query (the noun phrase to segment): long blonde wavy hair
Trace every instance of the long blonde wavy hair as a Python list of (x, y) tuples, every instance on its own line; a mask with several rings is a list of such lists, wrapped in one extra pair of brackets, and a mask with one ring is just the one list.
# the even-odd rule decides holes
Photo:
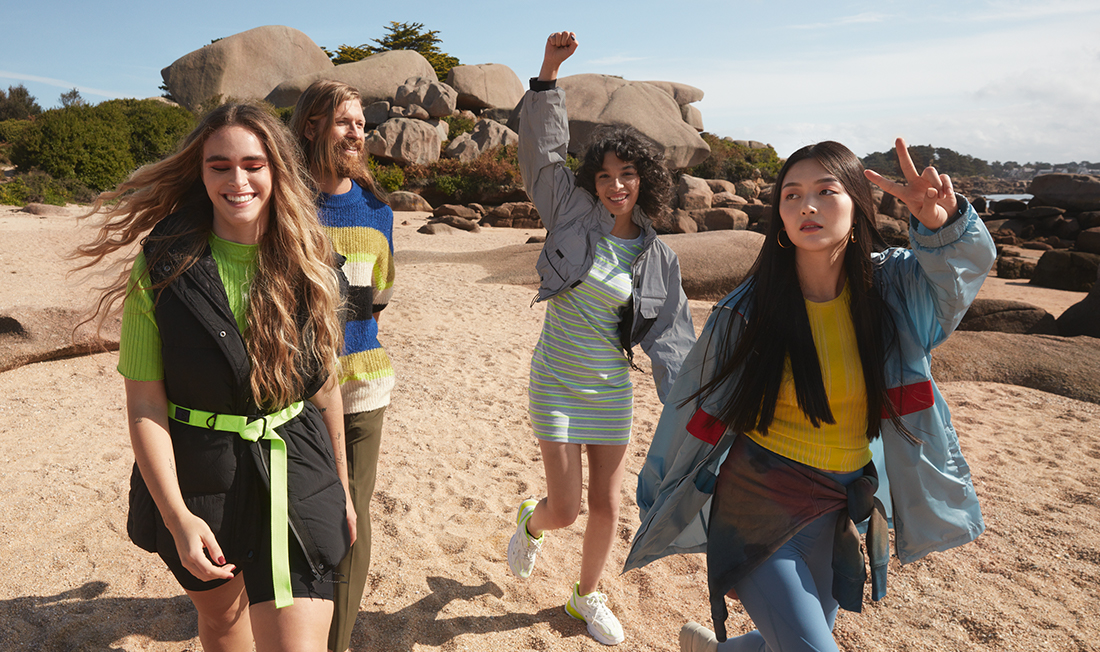
[[(314, 82), (300, 95), (291, 118), (290, 129), (297, 138), (311, 172), (317, 179), (334, 178), (338, 176), (333, 144), (328, 136), (334, 123), (336, 112), (343, 103), (350, 100), (362, 101), (360, 92), (351, 85), (336, 80), (322, 79)], [(352, 179), (384, 203), (389, 204), (389, 194), (377, 183), (367, 164), (367, 154), (365, 148), (360, 155), (360, 164)], [(311, 141), (306, 134), (310, 127), (315, 135)]]
[[(178, 151), (164, 160), (138, 169), (114, 191), (102, 193), (84, 219), (97, 216), (102, 220), (94, 241), (77, 248), (74, 258), (88, 258), (77, 269), (92, 268), (109, 255), (142, 239), (157, 223), (186, 206), (196, 208), (186, 212), (192, 223), (167, 237), (181, 243), (184, 254), (167, 279), (152, 286), (158, 294), (203, 256), (212, 227), (212, 206), (201, 177), (204, 144), (216, 131), (229, 126), (242, 126), (257, 136), (264, 146), (273, 177), (269, 221), (259, 241), (255, 276), (250, 287), (245, 341), (251, 362), (250, 385), (256, 405), (282, 407), (300, 399), (312, 369), (335, 374), (343, 336), (337, 313), (341, 306), (338, 278), (333, 268), (334, 254), (329, 240), (321, 229), (316, 216), (315, 199), (298, 147), (285, 126), (273, 114), (255, 104), (226, 104), (211, 111), (183, 141)], [(120, 314), (135, 253), (119, 262), (123, 269), (112, 283), (103, 289), (85, 323), (95, 321), (100, 331), (107, 318)], [(146, 266), (151, 269), (159, 261), (149, 260)]]

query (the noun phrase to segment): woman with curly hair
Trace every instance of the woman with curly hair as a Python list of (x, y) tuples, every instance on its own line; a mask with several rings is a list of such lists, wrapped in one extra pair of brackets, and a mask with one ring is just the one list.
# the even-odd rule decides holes
[(332, 608), (332, 570), (345, 554), (355, 533), (355, 512), (348, 500), (340, 393), (335, 382), (341, 329), (338, 317), (342, 285), (329, 241), (317, 223), (312, 195), (294, 141), (279, 120), (258, 106), (224, 104), (207, 115), (171, 157), (138, 170), (116, 190), (99, 197), (91, 214), (105, 211), (95, 241), (78, 248), (87, 268), (141, 239), (141, 249), (96, 305), (99, 322), (121, 308), (123, 315), (119, 371), (125, 378), (127, 413), (136, 462), (131, 481), (129, 533), (136, 545), (160, 555), (197, 608), (200, 639), (205, 650), (262, 650), (324, 650)]
[(695, 337), (676, 255), (656, 237), (651, 220), (667, 211), (672, 179), (655, 144), (630, 127), (610, 127), (596, 133), (575, 176), (564, 166), (569, 135), (564, 90), (554, 87), (560, 65), (578, 46), (573, 32), (559, 32), (548, 37), (541, 73), (523, 100), (520, 118), (519, 159), (525, 186), (548, 232), (537, 266), (541, 282), (536, 301), (548, 301), (543, 329), (532, 359), (529, 390), (531, 422), (541, 450), (547, 485), (547, 497), (522, 501), (508, 552), (509, 567), (518, 578), (530, 576), (546, 531), (570, 526), (579, 514), (582, 501), (582, 448), (588, 458), (588, 513), (579, 575), (565, 608), (569, 614), (586, 622), (590, 635), (610, 646), (624, 640), (623, 630), (597, 586), (617, 533), (620, 492), (632, 422), (632, 347), (638, 343), (650, 357), (659, 397), (664, 400)]

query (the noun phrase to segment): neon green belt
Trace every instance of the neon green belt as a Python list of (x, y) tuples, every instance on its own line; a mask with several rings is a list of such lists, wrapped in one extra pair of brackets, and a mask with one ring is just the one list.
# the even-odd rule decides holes
[(299, 401), (278, 412), (254, 418), (250, 422), (249, 417), (213, 413), (179, 406), (168, 401), (168, 416), (177, 421), (196, 427), (235, 433), (251, 443), (267, 438), (271, 446), (270, 467), (270, 501), (272, 570), (276, 607), (280, 608), (291, 605), (293, 601), (289, 564), (287, 466), (287, 452), (285, 443), (274, 430), (294, 418), (303, 410), (304, 404)]

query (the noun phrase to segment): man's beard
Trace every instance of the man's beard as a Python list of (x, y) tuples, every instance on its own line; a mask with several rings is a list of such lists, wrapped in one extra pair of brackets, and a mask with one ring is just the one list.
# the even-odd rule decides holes
[[(342, 178), (353, 178), (359, 176), (364, 164), (362, 158), (362, 152), (364, 145), (364, 141), (351, 139), (343, 139), (333, 143), (333, 158), (336, 175)], [(357, 155), (352, 155), (346, 152), (349, 146), (354, 147), (358, 153)]]

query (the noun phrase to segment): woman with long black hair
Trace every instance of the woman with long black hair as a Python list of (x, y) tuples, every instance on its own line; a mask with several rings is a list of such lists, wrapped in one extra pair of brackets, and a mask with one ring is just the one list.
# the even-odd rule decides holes
[[(953, 331), (976, 295), (996, 256), (988, 230), (964, 198), (954, 193), (950, 179), (930, 167), (918, 173), (901, 138), (895, 146), (907, 184), (897, 184), (863, 168), (858, 158), (840, 143), (824, 142), (798, 149), (786, 162), (775, 183), (768, 237), (747, 281), (718, 304), (684, 365), (661, 418), (637, 489), (642, 522), (626, 565), (627, 570), (677, 552), (707, 552), (712, 612), (717, 635), (691, 622), (681, 632), (681, 649), (691, 652), (722, 650), (837, 650), (831, 632), (839, 606), (859, 611), (866, 572), (854, 524), (868, 519), (873, 599), (885, 594), (885, 504), (891, 503), (897, 553), (903, 563), (974, 540), (984, 529), (976, 496), (945, 404), (930, 377), (930, 351)], [(870, 180), (904, 201), (914, 216), (909, 224), (912, 249), (886, 249), (876, 229)], [(725, 641), (726, 594), (738, 596), (758, 630)]]

